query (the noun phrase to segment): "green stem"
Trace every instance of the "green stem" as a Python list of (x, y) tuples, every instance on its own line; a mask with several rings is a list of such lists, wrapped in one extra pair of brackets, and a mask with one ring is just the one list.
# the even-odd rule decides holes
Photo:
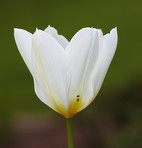
[(68, 143), (68, 148), (74, 148), (73, 138), (72, 125), (72, 118), (67, 118), (66, 121), (67, 129)]

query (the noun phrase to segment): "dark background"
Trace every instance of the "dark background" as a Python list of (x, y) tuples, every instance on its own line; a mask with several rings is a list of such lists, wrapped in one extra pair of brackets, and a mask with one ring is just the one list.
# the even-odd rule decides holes
[(86, 148), (141, 148), (142, 144), (142, 67), (142, 0), (136, 0), (135, 1), (129, 0), (73, 0), (42, 0), (38, 1), (32, 0), (0, 0), (0, 83), (0, 148), (55, 148), (59, 147), (66, 148), (67, 146), (66, 130), (65, 119), (60, 115), (53, 111), (39, 100), (34, 93), (33, 82), (32, 78), (17, 49), (14, 39), (13, 32), (14, 28), (22, 28), (34, 34), (36, 27), (43, 30), (49, 25), (50, 25), (56, 28), (60, 34), (64, 35), (69, 41), (79, 29), (85, 27), (90, 27), (101, 28), (105, 35), (113, 28), (117, 26), (118, 30), (118, 43), (117, 50), (106, 77), (103, 85), (98, 95), (93, 103), (86, 109), (76, 115), (73, 119), (73, 123), (75, 143), (75, 147)]

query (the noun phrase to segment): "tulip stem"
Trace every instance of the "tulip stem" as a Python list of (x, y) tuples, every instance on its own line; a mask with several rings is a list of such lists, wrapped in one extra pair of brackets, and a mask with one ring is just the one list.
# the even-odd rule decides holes
[(68, 142), (68, 148), (74, 148), (73, 138), (72, 125), (72, 118), (67, 118), (66, 121), (67, 130)]

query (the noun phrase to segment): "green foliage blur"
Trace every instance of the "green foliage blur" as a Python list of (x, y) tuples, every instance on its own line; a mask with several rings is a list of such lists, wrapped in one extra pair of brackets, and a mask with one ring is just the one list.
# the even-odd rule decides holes
[(101, 122), (105, 126), (112, 124), (116, 132), (111, 133), (109, 129), (99, 130), (99, 132), (106, 146), (114, 148), (124, 148), (142, 147), (142, 97), (141, 93), (142, 87), (142, 11), (142, 0), (136, 0), (135, 1), (129, 0), (71, 0), (42, 0), (38, 1), (32, 0), (25, 0), (21, 1), (17, 0), (1, 0), (0, 3), (0, 66), (0, 130), (1, 138), (15, 118), (24, 114), (39, 114), (37, 113), (45, 114), (49, 118), (61, 119), (61, 117), (38, 99), (34, 92), (33, 80), (17, 49), (14, 39), (14, 28), (21, 28), (33, 33), (37, 27), (38, 28), (44, 30), (49, 25), (50, 25), (56, 28), (60, 34), (64, 35), (69, 41), (75, 33), (80, 29), (84, 27), (94, 27), (102, 30), (106, 34), (113, 28), (117, 26), (118, 32), (118, 43), (117, 50), (102, 87), (94, 102), (86, 109), (76, 115), (74, 120), (78, 120), (84, 122), (94, 122), (92, 123)]

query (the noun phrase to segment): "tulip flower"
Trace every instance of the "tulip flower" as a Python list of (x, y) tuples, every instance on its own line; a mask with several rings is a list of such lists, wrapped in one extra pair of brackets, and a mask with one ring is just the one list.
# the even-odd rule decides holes
[(117, 32), (116, 28), (112, 29), (108, 34), (104, 35), (100, 29), (91, 28), (87, 27), (80, 30), (76, 33), (69, 42), (64, 36), (58, 34), (57, 30), (55, 28), (48, 26), (44, 31), (37, 29), (34, 34), (32, 34), (24, 30), (20, 29), (14, 29), (14, 34), (16, 43), (20, 53), (24, 60), (34, 80), (34, 84), (35, 92), (39, 99), (46, 104), (51, 108), (57, 112), (61, 114), (66, 118), (70, 118), (80, 111), (87, 107), (95, 98), (100, 89), (101, 86), (107, 71), (115, 52), (117, 44)]
[(46, 104), (54, 110), (61, 114), (67, 118), (71, 117), (81, 110), (85, 108), (93, 101), (97, 94), (101, 86), (105, 76), (108, 68), (115, 52), (117, 43), (117, 33), (116, 28), (112, 29), (110, 33), (103, 36), (103, 34), (101, 30), (93, 28), (84, 28), (78, 31), (71, 40), (70, 42), (65, 38), (57, 33), (57, 31), (52, 27), (48, 26), (48, 28), (43, 31), (37, 29), (34, 34), (32, 34), (24, 30), (20, 29), (15, 29), (14, 32), (15, 40), (18, 48), (23, 58), (33, 77), (34, 83), (35, 91), (40, 100)]

